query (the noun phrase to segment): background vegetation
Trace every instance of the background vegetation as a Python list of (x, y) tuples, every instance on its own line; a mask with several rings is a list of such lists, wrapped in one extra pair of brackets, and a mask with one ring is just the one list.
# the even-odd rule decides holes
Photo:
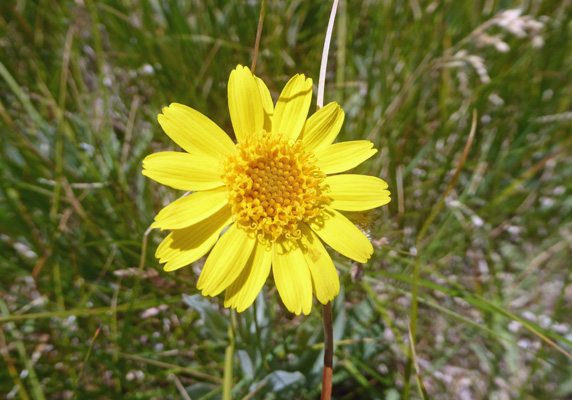
[[(157, 212), (180, 194), (141, 176), (141, 160), (153, 151), (176, 149), (156, 123), (156, 116), (170, 101), (186, 104), (209, 116), (232, 135), (225, 91), (229, 73), (237, 64), (250, 65), (260, 6), (258, 1), (186, 0), (10, 0), (0, 2), (0, 397), (28, 399), (221, 399), (224, 367), (234, 372), (234, 398), (315, 399), (320, 392), (322, 326), (319, 306), (308, 316), (295, 317), (284, 309), (271, 282), (248, 311), (232, 317), (220, 299), (202, 299), (195, 287), (201, 263), (165, 274), (153, 255), (164, 234), (152, 231), (145, 251), (142, 238)], [(334, 304), (335, 338), (334, 398), (341, 399), (395, 399), (420, 397), (413, 374), (409, 394), (404, 382), (410, 373), (408, 319), (417, 327), (416, 355), (427, 394), (434, 399), (572, 399), (571, 333), (572, 163), (570, 127), (572, 118), (572, 14), (570, 1), (422, 1), (342, 0), (334, 33), (325, 100), (341, 102), (347, 116), (339, 140), (370, 139), (381, 150), (357, 172), (380, 176), (390, 184), (392, 203), (370, 214), (354, 216), (375, 243), (375, 254), (366, 266), (335, 256), (343, 288)], [(331, 2), (269, 1), (256, 73), (266, 81), (275, 99), (291, 75), (302, 72), (316, 81)], [(460, 163), (475, 109), (478, 116), (475, 137), (462, 170), (436, 217), (427, 223)], [(418, 281), (418, 317), (410, 312), (414, 281)]]

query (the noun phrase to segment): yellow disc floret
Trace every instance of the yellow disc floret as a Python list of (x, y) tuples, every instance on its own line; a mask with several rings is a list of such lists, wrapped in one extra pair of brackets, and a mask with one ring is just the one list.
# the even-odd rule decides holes
[(223, 160), (224, 173), (223, 180), (229, 189), (229, 200), (234, 218), (238, 226), (264, 240), (275, 240), (283, 236), (290, 239), (299, 238), (301, 234), (298, 225), (300, 221), (306, 221), (318, 215), (327, 198), (321, 195), (320, 186), (326, 176), (319, 170), (313, 153), (305, 151), (301, 141), (292, 141), (281, 135), (267, 132), (263, 130), (248, 136), (236, 145), (236, 150)]

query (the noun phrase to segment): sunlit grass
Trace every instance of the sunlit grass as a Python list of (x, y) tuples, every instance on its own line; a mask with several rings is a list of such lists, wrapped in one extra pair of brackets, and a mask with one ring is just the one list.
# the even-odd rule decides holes
[[(186, 104), (205, 114), (232, 135), (227, 103), (228, 71), (251, 62), (260, 6), (259, 2), (193, 1), (51, 1), (3, 2), (0, 6), (0, 284), (2, 294), (0, 324), (0, 392), (25, 399), (68, 398), (77, 384), (76, 398), (180, 398), (181, 386), (192, 399), (220, 398), (230, 323), (234, 337), (234, 397), (269, 398), (316, 398), (320, 393), (322, 329), (318, 308), (309, 317), (295, 317), (284, 310), (273, 284), (267, 285), (253, 307), (232, 320), (220, 300), (202, 299), (195, 287), (201, 262), (167, 275), (153, 256), (162, 234), (151, 232), (139, 276), (143, 236), (157, 212), (180, 194), (143, 178), (140, 161), (151, 152), (176, 149), (162, 133), (155, 116), (172, 101)], [(334, 397), (339, 399), (396, 398), (403, 395), (405, 375), (412, 373), (410, 398), (420, 398), (409, 363), (408, 320), (416, 261), (419, 271), (416, 358), (430, 398), (568, 398), (572, 392), (570, 359), (556, 348), (571, 353), (572, 291), (569, 268), (572, 233), (570, 108), (572, 87), (570, 6), (559, 2), (510, 3), (486, 0), (446, 3), (371, 1), (342, 3), (333, 37), (324, 101), (339, 101), (347, 115), (338, 141), (368, 139), (381, 151), (354, 172), (379, 176), (389, 182), (393, 200), (389, 206), (357, 219), (372, 238), (376, 252), (368, 265), (353, 265), (333, 254), (343, 287), (334, 304)], [(256, 70), (275, 98), (290, 76), (300, 72), (317, 80), (330, 3), (281, 1), (268, 4)], [(474, 109), (478, 117), (475, 137), (458, 179), (419, 243), (415, 240), (451, 182), (469, 135)], [(501, 11), (522, 6), (521, 16), (493, 20)]]

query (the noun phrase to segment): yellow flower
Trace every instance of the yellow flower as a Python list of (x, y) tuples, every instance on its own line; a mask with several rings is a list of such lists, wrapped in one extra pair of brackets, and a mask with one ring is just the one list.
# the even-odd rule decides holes
[(363, 211), (383, 205), (390, 201), (386, 183), (377, 177), (358, 175), (333, 175), (349, 170), (372, 156), (377, 151), (369, 141), (355, 141), (332, 144), (340, 130), (344, 119), (344, 111), (335, 103), (329, 103), (306, 120), (312, 97), (312, 80), (296, 74), (286, 85), (274, 107), (267, 86), (247, 68), (239, 65), (229, 76), (228, 97), (231, 120), (238, 143), (234, 144), (221, 128), (199, 112), (183, 105), (174, 103), (164, 109), (157, 119), (167, 135), (187, 152), (157, 152), (145, 158), (143, 174), (160, 183), (181, 190), (195, 192), (175, 201), (159, 212), (152, 227), (172, 231), (158, 247), (156, 254), (166, 271), (175, 270), (198, 260), (213, 248), (202, 270), (197, 286), (204, 296), (216, 296), (226, 289), (224, 306), (243, 311), (252, 304), (272, 270), (277, 289), (287, 309), (296, 314), (308, 314), (312, 306), (312, 292), (323, 305), (335, 298), (339, 291), (339, 279), (332, 260), (321, 241), (343, 255), (362, 263), (367, 262), (374, 249), (364, 234), (339, 211)]

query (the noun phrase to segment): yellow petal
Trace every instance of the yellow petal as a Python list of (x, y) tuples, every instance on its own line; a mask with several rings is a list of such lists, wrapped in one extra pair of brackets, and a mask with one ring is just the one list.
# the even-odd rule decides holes
[(176, 143), (186, 151), (192, 154), (207, 155), (217, 159), (231, 152), (234, 148), (234, 144), (227, 134), (212, 121), (201, 113), (191, 108), (181, 104), (173, 103), (168, 107), (163, 108), (163, 114), (159, 114), (157, 118), (165, 133)]
[(277, 289), (284, 304), (289, 311), (298, 315), (301, 313), (307, 314), (311, 311), (312, 303), (312, 278), (303, 253), (299, 246), (294, 244), (288, 240), (283, 240), (274, 244), (274, 251), (272, 261), (273, 274)]
[(230, 116), (237, 140), (240, 141), (248, 134), (260, 131), (264, 126), (264, 109), (258, 85), (254, 77), (249, 68), (238, 65), (236, 69), (231, 72), (228, 85), (228, 96)]
[(224, 290), (237, 279), (247, 263), (251, 255), (256, 239), (252, 238), (243, 230), (233, 224), (222, 236), (211, 252), (204, 266), (198, 281), (197, 286), (204, 296), (216, 296)]
[(327, 176), (323, 184), (329, 186), (329, 191), (325, 191), (326, 195), (332, 199), (330, 206), (335, 209), (346, 211), (358, 211), (369, 210), (386, 204), (390, 202), (390, 193), (387, 189), (388, 185), (386, 182), (379, 178), (372, 176), (348, 174)]
[(245, 267), (237, 279), (226, 289), (224, 306), (229, 307), (236, 308), (239, 313), (246, 310), (254, 301), (261, 290), (270, 272), (272, 253), (272, 247), (257, 242), (253, 251)]
[(332, 260), (330, 256), (318, 237), (312, 231), (307, 225), (303, 223), (299, 225), (302, 233), (300, 241), (305, 259), (309, 268), (312, 278), (314, 290), (316, 297), (320, 303), (325, 304), (333, 299), (339, 292), (340, 288), (340, 284), (338, 275)]
[(343, 255), (361, 263), (365, 263), (369, 259), (373, 252), (373, 247), (365, 235), (350, 221), (344, 216), (330, 207), (324, 207), (324, 211), (321, 216), (315, 218), (308, 223), (312, 229), (324, 242)]
[(272, 119), (274, 112), (274, 107), (273, 103), (272, 98), (268, 89), (264, 82), (259, 77), (255, 77), (256, 82), (259, 90), (264, 110), (264, 129), (268, 132), (272, 132)]
[(331, 102), (312, 115), (305, 123), (302, 134), (302, 139), (305, 149), (312, 150), (329, 145), (335, 140), (343, 124), (345, 116), (344, 112), (336, 102)]
[(229, 203), (227, 197), (228, 191), (227, 187), (220, 187), (211, 190), (198, 192), (189, 195), (179, 199), (170, 204), (161, 210), (155, 218), (155, 222), (150, 226), (153, 228), (159, 228), (162, 230), (169, 230), (185, 228), (209, 217)]
[(189, 227), (171, 232), (158, 247), (155, 256), (160, 259), (161, 264), (166, 262), (164, 267), (165, 271), (171, 271), (180, 268), (198, 260), (208, 252), (216, 242), (222, 230), (231, 223), (231, 211), (230, 207), (225, 207), (213, 215)]
[(280, 95), (275, 108), (273, 120), (273, 132), (283, 134), (292, 139), (297, 139), (301, 132), (306, 120), (312, 97), (312, 81), (310, 78), (306, 79), (304, 75), (297, 74), (287, 83)]
[(162, 184), (181, 190), (191, 191), (212, 189), (223, 185), (219, 168), (219, 163), (214, 159), (210, 157), (199, 156), (181, 152), (159, 152), (147, 156), (143, 161), (143, 169), (142, 174)]
[(318, 161), (321, 171), (327, 174), (333, 174), (343, 172), (353, 168), (369, 158), (377, 152), (377, 149), (373, 149), (373, 143), (366, 141), (351, 141), (347, 142), (342, 142), (318, 148), (314, 152)]

